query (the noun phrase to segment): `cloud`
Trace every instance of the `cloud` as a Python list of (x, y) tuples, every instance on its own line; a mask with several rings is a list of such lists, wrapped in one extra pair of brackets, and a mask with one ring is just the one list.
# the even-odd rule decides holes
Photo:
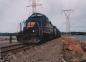
[[(71, 31), (86, 31), (85, 26), (86, 28), (85, 22), (86, 24), (86, 10), (85, 5), (86, 7), (86, 1), (84, 0), (83, 1), (79, 0), (37, 0), (39, 4), (40, 2), (42, 5), (37, 7), (37, 12), (40, 12), (46, 15), (52, 23), (53, 24), (58, 27), (61, 31), (65, 31), (65, 25), (66, 27), (65, 22), (66, 21), (65, 16), (63, 12), (64, 9), (72, 9), (73, 11), (71, 14), (70, 18), (71, 26)], [(31, 0), (27, 1), (29, 0), (5, 0), (7, 1), (3, 0), (0, 0), (0, 32), (15, 32), (19, 29), (17, 29), (18, 25), (18, 23), (22, 21), (27, 19), (31, 14), (32, 13), (32, 9), (31, 7), (27, 8), (26, 7), (27, 5), (31, 5)]]

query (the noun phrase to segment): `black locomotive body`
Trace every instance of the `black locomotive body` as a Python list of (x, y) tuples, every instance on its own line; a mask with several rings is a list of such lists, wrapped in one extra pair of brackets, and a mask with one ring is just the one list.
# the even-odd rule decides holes
[(40, 13), (34, 13), (26, 20), (25, 25), (23, 28), (23, 31), (21, 31), (18, 33), (17, 38), (18, 42), (25, 43), (31, 43), (29, 42), (34, 43), (35, 42), (36, 43), (43, 42), (53, 39), (57, 37), (60, 37), (61, 35), (60, 31), (54, 26), (52, 25), (48, 18), (44, 15)]

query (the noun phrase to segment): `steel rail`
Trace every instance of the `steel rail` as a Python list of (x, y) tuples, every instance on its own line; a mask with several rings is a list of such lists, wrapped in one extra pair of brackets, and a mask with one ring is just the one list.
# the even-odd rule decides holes
[(35, 46), (35, 44), (28, 44), (28, 45), (17, 43), (18, 44), (11, 45), (0, 47), (0, 62), (2, 60), (6, 60), (5, 57), (7, 57), (9, 53), (18, 53), (19, 51), (23, 51), (27, 49), (29, 49)]

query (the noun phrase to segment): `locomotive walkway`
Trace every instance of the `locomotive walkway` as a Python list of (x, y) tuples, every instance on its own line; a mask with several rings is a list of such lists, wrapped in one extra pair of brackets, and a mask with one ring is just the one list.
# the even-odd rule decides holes
[(9, 62), (61, 62), (61, 56), (63, 47), (63, 43), (62, 40), (63, 42), (62, 38), (58, 38), (60, 39), (55, 39), (40, 45), (37, 45), (33, 47), (25, 49), (19, 52), (16, 53), (16, 55), (14, 51), (12, 54), (12, 51), (8, 57), (9, 61), (7, 62), (11, 61)]

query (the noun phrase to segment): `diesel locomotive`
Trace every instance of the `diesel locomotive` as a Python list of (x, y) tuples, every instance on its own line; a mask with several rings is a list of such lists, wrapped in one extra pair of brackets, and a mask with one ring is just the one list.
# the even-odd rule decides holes
[(46, 42), (52, 39), (61, 37), (61, 32), (55, 27), (57, 26), (53, 26), (53, 24), (49, 21), (48, 17), (43, 14), (39, 13), (34, 13), (29, 17), (28, 18), (25, 22), (25, 26), (23, 27), (23, 31), (20, 31), (17, 35), (17, 41), (23, 43), (39, 43)]

